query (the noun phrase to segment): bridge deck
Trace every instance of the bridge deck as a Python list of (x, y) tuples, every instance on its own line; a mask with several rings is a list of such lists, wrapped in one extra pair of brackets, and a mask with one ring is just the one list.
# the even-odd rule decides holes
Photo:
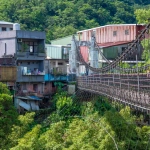
[(111, 98), (112, 99), (130, 106), (136, 109), (138, 109), (142, 111), (147, 111), (145, 112), (150, 113), (150, 77), (146, 77), (148, 76), (145, 74), (131, 75), (125, 74), (127, 75), (106, 74), (100, 75), (96, 74), (98, 75), (86, 76), (78, 77), (77, 82), (78, 80), (78, 88), (82, 90), (87, 91), (94, 93), (98, 93), (98, 94), (107, 96)]

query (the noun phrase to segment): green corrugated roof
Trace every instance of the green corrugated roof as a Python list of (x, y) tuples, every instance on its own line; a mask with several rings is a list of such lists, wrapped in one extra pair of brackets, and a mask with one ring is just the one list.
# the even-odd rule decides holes
[[(68, 36), (54, 40), (51, 41), (51, 45), (64, 45), (71, 44), (72, 36), (71, 34), (70, 36)], [(76, 39), (78, 39), (78, 37), (79, 36), (75, 35)]]

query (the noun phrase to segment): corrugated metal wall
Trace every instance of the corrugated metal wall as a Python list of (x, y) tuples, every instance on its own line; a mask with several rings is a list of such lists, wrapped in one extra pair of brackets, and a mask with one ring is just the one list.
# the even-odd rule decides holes
[[(97, 43), (108, 43), (122, 41), (131, 41), (135, 40), (135, 39), (137, 35), (138, 31), (142, 30), (144, 27), (143, 25), (139, 25), (131, 24), (130, 25), (126, 24), (127, 25), (113, 25), (100, 27), (82, 31), (78, 33), (81, 34), (82, 32), (82, 40), (85, 41), (90, 41), (91, 39), (91, 33), (94, 29), (96, 34), (96, 39)], [(113, 31), (117, 31), (117, 35), (115, 36), (113, 35)], [(129, 32), (129, 34), (125, 34), (125, 30), (128, 30)]]
[(17, 67), (13, 66), (0, 66), (0, 81), (16, 81), (17, 73)]
[(57, 46), (46, 44), (46, 47), (47, 51), (46, 49), (47, 53), (47, 57), (51, 58), (52, 59), (62, 59), (62, 46)]
[(71, 47), (70, 46), (66, 46), (52, 45), (46, 44), (46, 47), (47, 57), (51, 59), (69, 59), (69, 52), (71, 49)]

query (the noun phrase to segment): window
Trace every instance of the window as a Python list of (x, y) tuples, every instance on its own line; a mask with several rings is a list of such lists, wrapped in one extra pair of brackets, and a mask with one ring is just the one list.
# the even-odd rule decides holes
[(6, 27), (2, 27), (2, 31), (6, 31)]
[(125, 35), (129, 35), (129, 30), (125, 30)]
[(10, 28), (10, 31), (14, 29), (12, 28)]
[(33, 55), (34, 52), (37, 52), (37, 41), (25, 41), (21, 42), (24, 43), (29, 47), (27, 48), (28, 52), (30, 52), (30, 55)]
[(113, 31), (113, 36), (117, 36), (117, 31)]
[(22, 86), (22, 90), (27, 90), (26, 84), (23, 84)]
[(63, 63), (62, 62), (58, 62), (58, 65), (63, 65)]
[(30, 53), (33, 53), (33, 46), (30, 46), (30, 50), (29, 48)]
[(126, 49), (126, 47), (122, 47), (122, 54)]
[(38, 90), (38, 85), (37, 84), (33, 84), (33, 89), (36, 93)]

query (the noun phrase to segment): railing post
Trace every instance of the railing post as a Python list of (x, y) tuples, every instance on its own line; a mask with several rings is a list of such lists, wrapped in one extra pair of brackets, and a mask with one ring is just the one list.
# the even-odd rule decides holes
[(136, 53), (136, 58), (137, 70), (137, 76), (138, 88), (138, 94), (139, 92), (139, 86), (140, 88), (139, 80), (139, 76), (138, 63), (137, 55)]
[(121, 82), (120, 71), (119, 73), (119, 77), (120, 85), (120, 90), (121, 88)]
[(113, 87), (114, 85), (114, 72), (113, 74)]

